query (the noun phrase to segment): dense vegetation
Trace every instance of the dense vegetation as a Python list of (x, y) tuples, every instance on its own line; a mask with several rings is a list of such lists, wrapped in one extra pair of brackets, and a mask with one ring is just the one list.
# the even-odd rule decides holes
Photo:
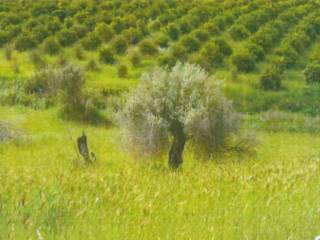
[[(265, 106), (269, 106), (269, 91), (278, 91), (280, 100), (272, 105), (283, 110), (302, 111), (293, 103), (289, 104), (281, 100), (288, 97), (295, 99), (297, 92), (296, 85), (303, 80), (304, 73), (308, 74), (306, 83), (317, 82), (314, 62), (317, 57), (310, 56), (309, 52), (317, 47), (320, 30), (319, 3), (315, 1), (237, 1), (233, 0), (223, 1), (187, 1), (172, 1), (162, 0), (145, 2), (141, 1), (113, 1), (3, 1), (0, 10), (0, 42), (5, 58), (3, 65), (9, 68), (5, 75), (12, 77), (11, 73), (25, 76), (26, 72), (20, 68), (32, 68), (25, 58), (29, 58), (34, 68), (56, 63), (60, 64), (77, 59), (78, 64), (83, 65), (88, 71), (100, 76), (111, 73), (108, 69), (113, 69), (119, 78), (136, 79), (139, 74), (150, 66), (158, 64), (171, 67), (178, 61), (200, 64), (206, 70), (234, 82), (226, 88), (227, 93), (237, 91), (239, 96), (229, 95), (236, 100), (242, 99), (236, 106), (238, 110), (254, 112), (267, 110)], [(101, 81), (105, 88), (94, 91), (104, 91), (108, 88), (116, 88), (121, 91), (127, 89), (129, 82), (125, 83), (121, 80), (111, 84)], [(310, 86), (302, 86), (299, 90), (299, 95), (305, 95)], [(246, 88), (245, 95), (241, 95), (238, 85), (242, 88)], [(259, 100), (252, 106), (251, 99), (258, 96)], [(289, 81), (287, 76), (293, 76)], [(253, 92), (260, 93), (255, 96)]]
[[(319, 234), (319, 179), (320, 89), (320, 2), (316, 0), (127, 0), (44, 0), (40, 1), (0, 0), (0, 181), (0, 239), (260, 239), (311, 239)], [(89, 166), (83, 162), (76, 148), (76, 139), (84, 129), (87, 134), (90, 149), (95, 153), (97, 163)], [(162, 161), (169, 158), (169, 165), (174, 168), (181, 167), (183, 155), (184, 165), (178, 172), (168, 168)]]

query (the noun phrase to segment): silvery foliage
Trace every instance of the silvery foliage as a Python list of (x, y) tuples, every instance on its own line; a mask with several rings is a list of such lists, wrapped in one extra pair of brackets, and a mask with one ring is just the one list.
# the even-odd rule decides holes
[(240, 123), (239, 115), (234, 112), (231, 102), (224, 97), (221, 91), (222, 83), (214, 78), (210, 78), (208, 74), (197, 65), (177, 63), (171, 71), (165, 68), (158, 67), (143, 75), (139, 86), (129, 94), (126, 104), (120, 118), (125, 132), (125, 136), (130, 145), (138, 149), (144, 154), (157, 154), (161, 153), (168, 148), (174, 129), (172, 129), (173, 123), (178, 122), (184, 126), (184, 131), (188, 138), (192, 139), (196, 146), (200, 147), (208, 153), (214, 152), (224, 145), (230, 134), (238, 132)]

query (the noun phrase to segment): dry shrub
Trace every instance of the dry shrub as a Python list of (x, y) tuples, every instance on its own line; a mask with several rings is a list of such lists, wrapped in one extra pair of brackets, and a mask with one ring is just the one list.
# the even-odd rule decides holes
[(288, 125), (295, 121), (294, 116), (291, 115), (285, 112), (277, 110), (271, 110), (262, 114), (261, 115), (260, 120), (265, 124), (267, 129), (273, 131), (278, 131), (283, 129), (287, 129)]
[(25, 132), (21, 129), (20, 129), (13, 124), (9, 122), (3, 121), (5, 122), (0, 122), (0, 144), (3, 143), (10, 141), (15, 141), (16, 143), (23, 142), (27, 140), (27, 136)]

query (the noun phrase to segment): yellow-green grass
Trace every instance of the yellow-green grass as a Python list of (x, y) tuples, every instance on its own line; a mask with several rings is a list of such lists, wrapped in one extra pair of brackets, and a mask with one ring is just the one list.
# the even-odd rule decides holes
[[(150, 163), (134, 158), (124, 150), (121, 143), (120, 132), (118, 128), (92, 127), (76, 123), (60, 121), (54, 109), (40, 112), (24, 108), (14, 108), (0, 107), (1, 121), (8, 121), (25, 130), (27, 136), (26, 140), (0, 144), (0, 239), (95, 239), (312, 239), (319, 234), (320, 218), (319, 186), (320, 182), (319, 168), (320, 164), (319, 152), (320, 136), (302, 133), (279, 133), (257, 132), (261, 143), (255, 156), (222, 156), (214, 161), (199, 161), (194, 155), (187, 151), (182, 171), (173, 172), (168, 169), (165, 163)], [(84, 131), (88, 134), (90, 148), (97, 154), (98, 165), (90, 167), (82, 167), (73, 163), (76, 158), (73, 139)]]

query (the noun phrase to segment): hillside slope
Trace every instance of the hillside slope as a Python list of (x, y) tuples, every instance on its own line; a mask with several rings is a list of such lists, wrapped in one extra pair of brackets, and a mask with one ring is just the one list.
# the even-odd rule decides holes
[(112, 90), (123, 91), (135, 85), (142, 72), (155, 65), (172, 66), (176, 61), (189, 62), (199, 64), (210, 72), (227, 81), (227, 94), (234, 99), (237, 108), (241, 111), (258, 112), (274, 108), (292, 111), (300, 111), (314, 114), (318, 111), (319, 105), (308, 110), (310, 91), (312, 96), (316, 96), (318, 91), (313, 85), (319, 81), (319, 62), (320, 56), (319, 45), (320, 21), (319, 2), (290, 0), (274, 1), (240, 1), (236, 0), (214, 1), (170, 1), (166, 0), (148, 1), (40, 1), (2, 1), (0, 9), (0, 45), (3, 57), (0, 62), (0, 75), (2, 80), (28, 78), (38, 67), (55, 64), (64, 64), (67, 60), (87, 68), (88, 87), (99, 92)]

